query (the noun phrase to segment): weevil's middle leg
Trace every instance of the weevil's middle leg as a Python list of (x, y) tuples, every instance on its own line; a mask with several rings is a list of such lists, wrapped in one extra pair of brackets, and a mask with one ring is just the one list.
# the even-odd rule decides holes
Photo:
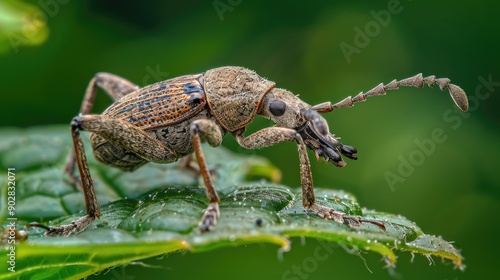
[[(81, 115), (88, 115), (92, 111), (98, 87), (102, 89), (111, 97), (113, 101), (116, 101), (122, 97), (138, 89), (138, 86), (129, 81), (128, 80), (110, 73), (101, 72), (96, 74), (91, 80), (88, 85), (83, 99), (79, 113)], [(73, 150), (67, 160), (64, 170), (64, 172), (68, 174), (71, 182), (82, 188), (79, 178), (75, 174), (76, 161), (75, 150)]]
[(210, 171), (207, 166), (202, 150), (201, 145), (202, 139), (207, 142), (212, 146), (220, 146), (223, 136), (223, 134), (219, 126), (210, 120), (200, 119), (195, 121), (191, 124), (190, 128), (195, 156), (196, 156), (199, 168), (199, 172), (203, 178), (206, 190), (207, 197), (209, 201), (209, 204), (200, 222), (199, 227), (200, 231), (203, 232), (211, 231), (215, 226), (220, 215), (219, 206), (220, 200), (214, 187)]

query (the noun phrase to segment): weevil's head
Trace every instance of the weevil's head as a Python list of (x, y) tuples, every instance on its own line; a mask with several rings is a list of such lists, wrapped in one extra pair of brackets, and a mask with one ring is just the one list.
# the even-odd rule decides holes
[(303, 101), (291, 92), (280, 88), (272, 88), (264, 97), (262, 101), (259, 114), (269, 118), (275, 122), (277, 126), (291, 128), (296, 128), (304, 125), (307, 121), (300, 111), (302, 110), (309, 109), (311, 106)]
[(346, 164), (343, 160), (341, 154), (353, 159), (357, 159), (356, 154), (356, 149), (350, 146), (344, 145), (332, 134), (330, 133), (328, 124), (324, 118), (308, 104), (289, 91), (278, 88), (274, 88), (263, 97), (259, 114), (269, 118), (275, 122), (277, 126), (295, 129), (300, 135), (307, 147), (314, 152), (318, 161), (322, 158), (327, 162), (332, 162), (335, 166), (342, 167)]

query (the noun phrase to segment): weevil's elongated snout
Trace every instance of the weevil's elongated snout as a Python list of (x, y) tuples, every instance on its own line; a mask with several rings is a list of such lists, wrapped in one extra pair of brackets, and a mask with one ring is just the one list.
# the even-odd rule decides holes
[(303, 139), (306, 146), (314, 152), (318, 161), (319, 161), (322, 156), (326, 162), (331, 162), (338, 167), (342, 167), (346, 165), (345, 161), (343, 161), (341, 154), (349, 158), (356, 160), (356, 156), (357, 150), (353, 147), (342, 144), (334, 135), (329, 133), (326, 121), (313, 110), (306, 110), (302, 113), (308, 120), (304, 125), (296, 129)]

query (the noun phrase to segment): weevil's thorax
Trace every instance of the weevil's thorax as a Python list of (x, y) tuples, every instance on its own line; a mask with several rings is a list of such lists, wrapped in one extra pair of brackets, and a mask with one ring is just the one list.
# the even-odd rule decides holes
[(267, 80), (252, 71), (241, 67), (227, 66), (209, 70), (204, 74), (203, 83), (211, 113), (222, 127), (231, 132), (245, 127), (253, 121), (257, 113), (264, 95), (274, 87), (275, 83)]
[(306, 122), (306, 120), (300, 112), (301, 109), (308, 109), (312, 107), (303, 101), (291, 92), (280, 88), (274, 88), (264, 96), (259, 109), (259, 114), (272, 120), (278, 125), (276, 126), (291, 128), (297, 128), (303, 126)]

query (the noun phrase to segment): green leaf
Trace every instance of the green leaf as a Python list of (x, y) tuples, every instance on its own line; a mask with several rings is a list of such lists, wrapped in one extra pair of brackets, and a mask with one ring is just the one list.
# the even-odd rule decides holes
[[(455, 247), (439, 237), (424, 234), (420, 228), (402, 216), (363, 209), (351, 194), (339, 190), (316, 189), (317, 202), (343, 212), (383, 222), (386, 226), (386, 232), (369, 223), (353, 229), (330, 220), (324, 220), (302, 207), (301, 191), (267, 181), (279, 177), (279, 171), (266, 160), (258, 157), (249, 158), (233, 154), (222, 148), (214, 149), (204, 145), (204, 152), (210, 165), (216, 169), (215, 183), (221, 198), (220, 208), (221, 215), (215, 231), (202, 234), (198, 232), (197, 225), (207, 204), (202, 181), (190, 172), (179, 168), (177, 163), (165, 165), (149, 164), (132, 173), (122, 172), (96, 162), (92, 156), (88, 158), (103, 216), (83, 232), (66, 238), (59, 237), (55, 238), (45, 237), (41, 229), (34, 228), (27, 230), (29, 237), (25, 242), (15, 242), (15, 272), (7, 271), (9, 258), (5, 253), (0, 256), (0, 279), (41, 279), (51, 277), (79, 279), (112, 266), (123, 265), (137, 260), (180, 250), (195, 252), (209, 251), (223, 246), (236, 246), (257, 242), (264, 242), (278, 245), (284, 250), (290, 250), (289, 238), (297, 236), (311, 237), (340, 243), (361, 252), (371, 251), (382, 255), (389, 265), (394, 265), (396, 261), (395, 251), (407, 251), (451, 260), (456, 266), (462, 268), (462, 257)], [(71, 144), (67, 127), (43, 127), (26, 130), (0, 130), (0, 164), (3, 171), (0, 176), (2, 186), (1, 199), (7, 202), (7, 168), (15, 168), (16, 194), (16, 230), (23, 230), (26, 222), (37, 221), (48, 222), (52, 225), (67, 223), (84, 215), (83, 195), (70, 184), (62, 171)], [(2, 207), (0, 217), (2, 221), (13, 217)], [(9, 222), (2, 222), (3, 230), (7, 229)], [(85, 139), (87, 151), (90, 156), (89, 144)], [(256, 182), (248, 182), (245, 178), (254, 178)], [(10, 240), (4, 235), (4, 246)]]

